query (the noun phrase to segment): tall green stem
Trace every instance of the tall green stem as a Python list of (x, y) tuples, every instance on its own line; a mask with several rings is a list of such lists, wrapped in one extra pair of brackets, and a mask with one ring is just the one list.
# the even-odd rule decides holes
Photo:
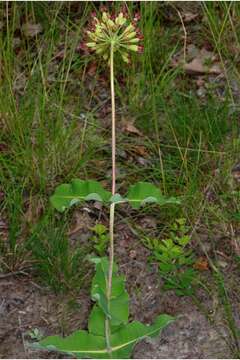
[(112, 118), (112, 195), (116, 194), (115, 193), (116, 177), (116, 159), (115, 161), (116, 155), (116, 143), (115, 124), (115, 99), (114, 80), (114, 44), (112, 41), (111, 45), (110, 54), (110, 72), (111, 92), (111, 98)]
[[(112, 195), (116, 194), (115, 193), (116, 177), (116, 145), (115, 122), (115, 102), (114, 79), (114, 43), (112, 41), (110, 51), (110, 72), (111, 94), (112, 121)], [(108, 307), (110, 306), (111, 295), (112, 289), (112, 281), (114, 258), (114, 221), (115, 205), (114, 203), (110, 205), (110, 219), (109, 224), (110, 240), (109, 261), (109, 265), (107, 293)], [(111, 335), (110, 322), (108, 318), (106, 318), (105, 325), (105, 331), (107, 347), (109, 353), (111, 356), (112, 352), (110, 338)]]

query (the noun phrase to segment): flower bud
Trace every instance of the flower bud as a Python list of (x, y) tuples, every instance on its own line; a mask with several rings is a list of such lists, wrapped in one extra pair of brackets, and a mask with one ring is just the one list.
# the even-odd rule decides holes
[(141, 40), (137, 37), (135, 38), (131, 39), (130, 38), (129, 43), (137, 43)]
[(114, 29), (115, 27), (115, 23), (110, 19), (109, 18), (106, 22), (107, 26), (111, 29)]
[(130, 62), (129, 55), (126, 53), (121, 52), (123, 53), (121, 53), (123, 61), (127, 63), (129, 63)]
[(127, 19), (124, 17), (122, 11), (118, 16), (115, 21), (116, 24), (121, 26), (125, 24), (123, 23), (125, 23)]
[(107, 22), (109, 18), (109, 14), (107, 12), (103, 12), (102, 17), (102, 21), (106, 23)]
[(131, 45), (127, 45), (127, 48), (130, 50), (137, 52), (139, 50), (139, 46), (134, 44), (129, 44)]
[(88, 42), (90, 43), (86, 43), (86, 46), (90, 47), (88, 48), (96, 49), (96, 43), (94, 42)]
[(123, 35), (130, 33), (134, 31), (135, 31), (135, 27), (131, 24), (127, 26), (123, 33)]
[(128, 40), (133, 38), (137, 36), (135, 35), (137, 35), (135, 31), (132, 32), (127, 34), (126, 33), (125, 39)]
[(134, 22), (138, 22), (141, 18), (140, 12), (138, 12), (134, 14), (134, 20), (133, 18)]

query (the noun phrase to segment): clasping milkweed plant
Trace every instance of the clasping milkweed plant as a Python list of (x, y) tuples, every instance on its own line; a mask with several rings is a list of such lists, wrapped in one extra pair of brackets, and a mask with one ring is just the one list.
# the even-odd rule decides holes
[(52, 205), (61, 212), (82, 201), (96, 200), (110, 206), (109, 233), (110, 234), (109, 257), (94, 258), (90, 260), (95, 264), (96, 272), (92, 282), (91, 297), (95, 304), (90, 315), (88, 323), (88, 330), (79, 330), (67, 337), (51, 336), (44, 339), (38, 343), (41, 347), (71, 354), (78, 358), (88, 357), (93, 358), (129, 358), (136, 343), (145, 337), (159, 334), (162, 329), (174, 319), (168, 315), (159, 315), (151, 326), (145, 325), (137, 321), (128, 322), (129, 312), (129, 298), (125, 288), (125, 277), (117, 275), (118, 269), (114, 259), (114, 223), (115, 205), (123, 203), (128, 203), (135, 209), (148, 203), (157, 203), (158, 205), (175, 204), (180, 203), (177, 199), (172, 197), (168, 198), (162, 195), (161, 190), (152, 184), (144, 182), (139, 182), (131, 186), (125, 196), (116, 193), (116, 138), (115, 125), (116, 121), (115, 108), (114, 73), (114, 61), (116, 56), (120, 57), (124, 62), (129, 63), (130, 59), (130, 51), (143, 53), (143, 46), (140, 42), (143, 38), (141, 31), (137, 28), (137, 24), (140, 19), (140, 13), (136, 13), (131, 21), (126, 8), (116, 14), (112, 14), (105, 9), (102, 9), (100, 18), (94, 12), (86, 34), (86, 38), (82, 47), (94, 54), (101, 56), (107, 63), (110, 69), (111, 106), (112, 110), (112, 192), (107, 191), (97, 181), (75, 179), (69, 184), (63, 184), (57, 187), (51, 199)]

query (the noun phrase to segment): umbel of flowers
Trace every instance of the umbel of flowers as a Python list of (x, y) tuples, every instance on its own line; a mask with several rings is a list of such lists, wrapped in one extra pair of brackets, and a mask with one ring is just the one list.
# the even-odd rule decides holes
[(109, 59), (110, 54), (109, 50), (111, 46), (114, 48), (114, 52), (118, 52), (126, 63), (130, 62), (129, 51), (143, 53), (143, 46), (140, 41), (143, 40), (143, 35), (137, 25), (140, 19), (140, 14), (136, 13), (131, 21), (126, 10), (124, 9), (117, 14), (111, 13), (104, 9), (100, 18), (99, 19), (94, 11), (91, 15), (92, 19), (86, 32), (85, 46), (91, 50), (96, 52), (96, 54), (101, 55), (105, 61)]

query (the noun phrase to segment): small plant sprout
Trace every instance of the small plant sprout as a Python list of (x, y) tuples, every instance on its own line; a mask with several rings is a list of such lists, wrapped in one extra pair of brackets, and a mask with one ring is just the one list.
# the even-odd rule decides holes
[(145, 325), (137, 321), (128, 322), (129, 312), (129, 297), (125, 289), (125, 278), (118, 275), (118, 268), (114, 260), (114, 225), (115, 205), (128, 202), (133, 209), (137, 209), (147, 203), (155, 203), (159, 205), (174, 204), (179, 204), (179, 200), (173, 197), (167, 197), (163, 196), (160, 189), (152, 184), (144, 182), (139, 182), (131, 186), (124, 196), (116, 193), (116, 137), (115, 126), (116, 120), (115, 111), (114, 66), (115, 53), (119, 55), (125, 63), (129, 63), (129, 55), (131, 51), (142, 53), (143, 47), (140, 43), (143, 38), (137, 26), (141, 16), (137, 13), (131, 20), (125, 8), (117, 14), (111, 14), (104, 8), (99, 18), (94, 12), (87, 32), (84, 46), (103, 58), (108, 64), (110, 68), (111, 107), (112, 113), (112, 192), (105, 190), (100, 183), (94, 180), (83, 180), (75, 179), (69, 184), (63, 184), (57, 187), (50, 200), (54, 208), (61, 212), (81, 202), (95, 200), (99, 201), (110, 207), (109, 232), (109, 259), (105, 257), (92, 258), (91, 261), (95, 264), (96, 272), (92, 282), (91, 297), (95, 304), (90, 315), (88, 323), (88, 330), (79, 330), (67, 337), (49, 336), (38, 343), (42, 347), (68, 353), (78, 358), (129, 358), (136, 343), (145, 337), (159, 334), (162, 329), (174, 319), (168, 315), (159, 315), (151, 326)]
[(95, 245), (94, 246), (95, 252), (96, 250), (97, 255), (102, 256), (105, 254), (106, 249), (108, 242), (109, 244), (109, 239), (108, 230), (104, 225), (100, 224), (96, 224), (95, 226), (90, 228), (94, 234), (91, 238), (91, 241), (93, 241)]
[(188, 247), (191, 239), (188, 233), (189, 229), (186, 224), (186, 219), (180, 218), (175, 221), (171, 227), (170, 237), (162, 240), (146, 237), (142, 239), (145, 246), (151, 250), (152, 254), (149, 259), (152, 260), (157, 261), (160, 274), (164, 281), (163, 290), (174, 290), (178, 296), (192, 296), (194, 293), (194, 283), (197, 279), (197, 273), (193, 268), (194, 260), (194, 254)]

